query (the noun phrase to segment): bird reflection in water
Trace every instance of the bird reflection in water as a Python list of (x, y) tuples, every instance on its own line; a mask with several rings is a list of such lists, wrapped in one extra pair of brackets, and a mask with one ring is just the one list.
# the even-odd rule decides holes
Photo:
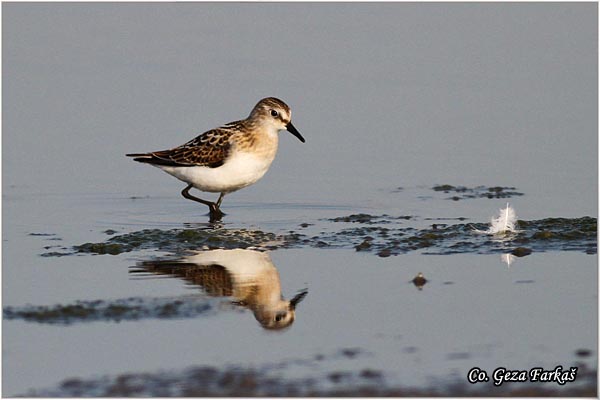
[(201, 251), (194, 255), (177, 260), (167, 260), (145, 261), (138, 264), (142, 271), (155, 274), (176, 276), (203, 288), (207, 295), (221, 297), (233, 297), (233, 304), (239, 305), (251, 310), (257, 320), (264, 329), (275, 330), (287, 328), (294, 322), (296, 307), (304, 298), (308, 294), (308, 290), (302, 290), (290, 300), (286, 300), (282, 297), (279, 273), (268, 254), (263, 252), (242, 249), (224, 250), (218, 250)]

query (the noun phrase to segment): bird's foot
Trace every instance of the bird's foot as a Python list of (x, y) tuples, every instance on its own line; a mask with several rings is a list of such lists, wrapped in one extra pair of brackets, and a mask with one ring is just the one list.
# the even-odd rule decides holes
[(209, 205), (209, 222), (213, 223), (221, 221), (224, 214), (216, 204), (217, 203), (211, 203), (211, 205)]

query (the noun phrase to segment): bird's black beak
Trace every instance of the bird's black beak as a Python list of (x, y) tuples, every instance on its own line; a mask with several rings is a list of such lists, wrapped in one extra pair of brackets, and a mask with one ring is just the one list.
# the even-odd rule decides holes
[(304, 144), (305, 140), (295, 127), (292, 125), (291, 120), (286, 126), (286, 130), (293, 134), (295, 136), (302, 142), (303, 142)]
[(290, 300), (290, 310), (295, 310), (296, 307), (299, 302), (301, 302), (308, 293), (308, 292), (309, 291), (305, 290), (296, 295), (295, 297)]

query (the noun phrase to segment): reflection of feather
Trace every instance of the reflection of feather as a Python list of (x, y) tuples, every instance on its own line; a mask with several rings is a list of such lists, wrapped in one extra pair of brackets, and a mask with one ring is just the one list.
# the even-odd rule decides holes
[(509, 269), (511, 265), (515, 260), (517, 258), (513, 255), (509, 253), (505, 254), (502, 254), (501, 257), (502, 262), (506, 263)]
[(479, 233), (495, 235), (497, 234), (514, 233), (519, 232), (516, 225), (517, 221), (517, 217), (515, 212), (513, 208), (507, 203), (506, 208), (501, 209), (499, 215), (496, 217), (491, 219), (491, 224), (488, 230), (483, 231), (481, 230), (475, 230), (475, 232)]

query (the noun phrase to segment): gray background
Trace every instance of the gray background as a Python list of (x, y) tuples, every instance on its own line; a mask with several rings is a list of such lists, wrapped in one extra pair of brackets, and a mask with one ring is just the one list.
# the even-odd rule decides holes
[(246, 116), (260, 97), (277, 96), (291, 105), (295, 124), (308, 141), (304, 146), (288, 134), (281, 140), (279, 157), (268, 176), (270, 185), (251, 188), (239, 199), (263, 201), (273, 192), (280, 198), (300, 201), (370, 199), (374, 189), (437, 183), (516, 186), (532, 196), (531, 213), (544, 208), (544, 214), (576, 215), (595, 214), (597, 199), (597, 5), (593, 3), (496, 3), (290, 4), (270, 3), (100, 4), (4, 3), (3, 83), (4, 185), (26, 184), (34, 192), (129, 192), (136, 194), (172, 193), (181, 189), (181, 183), (122, 157), (125, 152), (157, 150), (174, 147), (206, 130)]

